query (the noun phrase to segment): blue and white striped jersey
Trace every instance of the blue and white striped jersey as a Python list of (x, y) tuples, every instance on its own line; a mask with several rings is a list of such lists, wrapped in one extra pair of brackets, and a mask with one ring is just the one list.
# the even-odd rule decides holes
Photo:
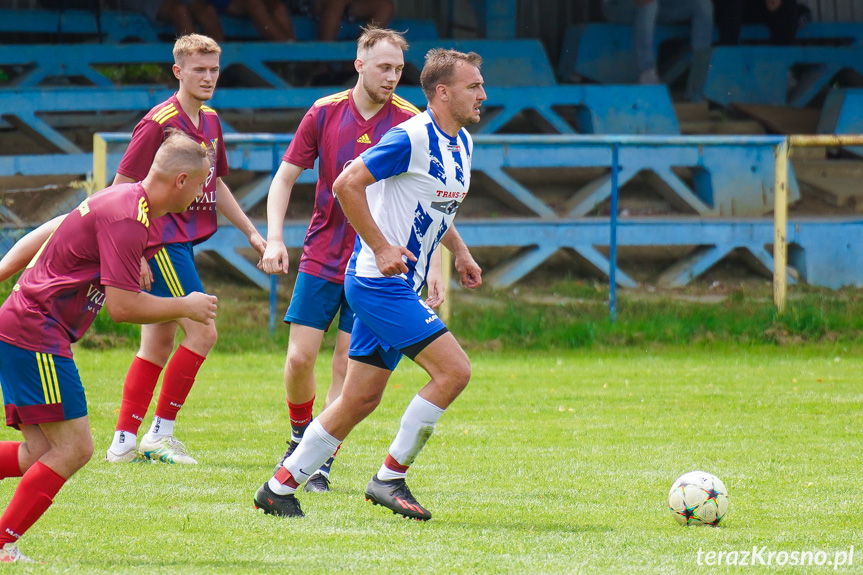
[[(450, 225), (462, 201), (466, 197), (470, 183), (472, 140), (468, 132), (462, 128), (454, 139), (442, 132), (428, 110), (389, 130), (376, 145), (359, 155), (377, 181), (366, 189), (367, 199), (372, 216), (389, 243), (405, 247), (418, 258), (416, 262), (406, 261), (409, 271), (403, 275), (418, 293), (424, 285), (431, 256)], [(358, 235), (346, 274), (362, 277), (383, 277), (376, 264), (373, 252)]]

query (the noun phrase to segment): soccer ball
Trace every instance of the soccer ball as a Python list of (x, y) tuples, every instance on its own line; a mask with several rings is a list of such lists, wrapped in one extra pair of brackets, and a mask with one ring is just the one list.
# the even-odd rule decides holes
[(691, 471), (679, 477), (673, 484), (668, 496), (669, 508), (677, 522), (682, 525), (718, 525), (727, 512), (729, 505), (729, 499), (728, 492), (721, 480), (712, 474), (701, 471)]

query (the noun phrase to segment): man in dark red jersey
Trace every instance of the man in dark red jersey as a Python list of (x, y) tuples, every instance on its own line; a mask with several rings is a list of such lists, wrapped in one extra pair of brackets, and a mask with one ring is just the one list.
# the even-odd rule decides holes
[[(314, 368), (324, 334), (338, 313), (338, 331), (332, 364), (332, 382), (326, 398), (326, 406), (339, 396), (345, 376), (348, 348), (354, 316), (344, 297), (344, 273), (357, 236), (332, 193), (332, 184), (345, 165), (376, 143), (391, 128), (419, 113), (418, 109), (394, 93), (404, 67), (404, 52), (408, 45), (401, 33), (369, 26), (358, 39), (355, 66), (359, 76), (355, 87), (320, 99), (311, 107), (301, 122), (270, 187), (268, 199), (268, 238), (261, 268), (268, 273), (289, 273), (288, 253), (283, 240), (283, 225), (292, 190), (302, 170), (313, 168), (318, 158), (318, 177), (313, 215), (305, 238), (292, 299), (284, 321), (291, 324), (284, 378), (291, 428), (291, 437), (285, 457), (296, 447), (311, 420), (316, 391)], [(328, 492), (331, 457), (306, 484), (306, 491)], [(439, 261), (429, 283), (429, 304), (436, 307), (444, 300)]]
[(86, 332), (103, 305), (114, 321), (137, 323), (163, 322), (181, 318), (207, 325), (215, 318), (217, 298), (198, 291), (180, 298), (161, 298), (142, 292), (139, 286), (141, 259), (160, 238), (160, 216), (170, 212), (183, 212), (199, 197), (212, 165), (207, 151), (186, 135), (179, 133), (170, 135), (158, 151), (147, 177), (140, 183), (116, 185), (91, 196), (65, 217), (25, 270), (0, 310), (0, 374), (7, 425), (20, 429), (24, 442), (0, 441), (0, 478), (23, 477), (0, 520), (0, 562), (31, 561), (18, 550), (16, 541), (43, 515), (64, 483), (91, 459), (93, 449), (84, 390), (72, 357), (71, 345)]
[[(213, 96), (219, 74), (220, 46), (209, 37), (191, 34), (179, 38), (174, 45), (174, 74), (179, 81), (179, 89), (175, 95), (152, 109), (137, 125), (114, 180), (115, 184), (141, 180), (147, 172), (153, 157), (169, 128), (181, 129), (213, 154), (214, 161), (202, 196), (183, 213), (170, 215), (163, 225), (162, 242), (165, 246), (142, 268), (142, 286), (158, 296), (177, 297), (195, 291), (204, 291), (195, 266), (192, 246), (208, 239), (217, 229), (217, 209), (235, 226), (246, 235), (250, 244), (262, 256), (266, 244), (222, 180), (228, 171), (220, 121), (215, 111), (204, 104)], [(181, 320), (142, 326), (141, 346), (126, 375), (120, 412), (113, 440), (105, 459), (110, 462), (128, 462), (144, 457), (170, 463), (197, 463), (173, 434), (174, 422), (188, 395), (201, 365), (217, 339), (215, 323), (204, 324)], [(136, 450), (137, 432), (146, 415), (163, 368), (165, 373), (152, 425)], [(185, 335), (175, 353), (174, 343), (178, 326)]]

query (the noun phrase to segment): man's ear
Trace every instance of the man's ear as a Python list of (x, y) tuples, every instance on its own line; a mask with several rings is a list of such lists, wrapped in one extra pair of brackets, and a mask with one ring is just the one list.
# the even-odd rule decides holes
[(364, 61), (359, 58), (355, 58), (354, 63), (355, 71), (359, 74), (361, 74), (363, 70), (364, 65)]
[(438, 98), (442, 101), (449, 101), (449, 91), (447, 86), (443, 84), (438, 84), (435, 88), (436, 94), (437, 92)]
[(174, 65), (173, 63), (172, 70), (174, 75), (176, 79), (181, 80), (181, 69), (179, 65), (175, 63)]
[(182, 189), (185, 185), (188, 180), (188, 173), (182, 172), (176, 176), (175, 180), (175, 184), (178, 189)]

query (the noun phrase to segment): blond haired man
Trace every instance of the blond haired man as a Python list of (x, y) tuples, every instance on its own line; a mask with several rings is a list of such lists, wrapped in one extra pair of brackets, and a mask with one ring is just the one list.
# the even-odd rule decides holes
[[(169, 129), (181, 129), (215, 157), (202, 194), (185, 212), (166, 216), (172, 220), (163, 226), (162, 249), (142, 266), (141, 285), (153, 294), (168, 297), (181, 297), (189, 293), (204, 291), (194, 261), (193, 245), (203, 242), (215, 233), (217, 228), (217, 210), (246, 235), (252, 248), (262, 255), (266, 244), (223, 181), (228, 169), (220, 121), (216, 112), (205, 103), (213, 97), (220, 70), (219, 64), (221, 49), (215, 41), (204, 35), (190, 34), (178, 38), (173, 49), (173, 72), (179, 83), (178, 91), (166, 101), (154, 107), (135, 127), (131, 141), (118, 170), (113, 184), (140, 181), (147, 172), (154, 156)], [(110, 462), (131, 462), (143, 457), (169, 463), (196, 464), (196, 460), (189, 456), (184, 445), (174, 437), (174, 423), (191, 389), (198, 371), (217, 339), (215, 323), (203, 324), (181, 320), (142, 325), (141, 346), (126, 375), (118, 420), (113, 440), (105, 459)], [(153, 397), (155, 387), (164, 368), (164, 375), (152, 425), (136, 449), (138, 428), (143, 422)], [(178, 326), (185, 334), (175, 352), (174, 343)]]

